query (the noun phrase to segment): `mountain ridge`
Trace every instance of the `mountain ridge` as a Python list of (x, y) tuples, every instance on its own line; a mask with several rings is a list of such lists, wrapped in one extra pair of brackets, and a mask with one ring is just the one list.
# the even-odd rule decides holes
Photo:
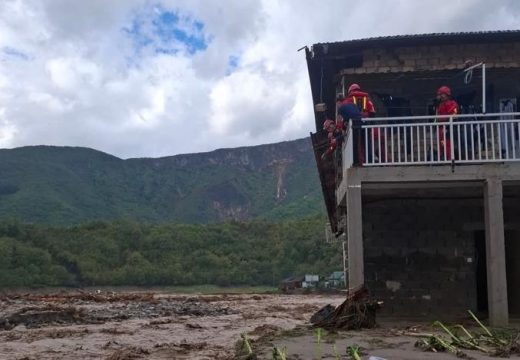
[(188, 154), (180, 154), (156, 158), (146, 157), (123, 159), (96, 149), (80, 147), (39, 145), (0, 150), (0, 219), (13, 219), (23, 222), (57, 225), (71, 225), (93, 220), (111, 220), (120, 218), (153, 223), (171, 222), (208, 223), (235, 220), (265, 219), (272, 220), (294, 219), (323, 213), (320, 188), (310, 141), (305, 138), (290, 141), (247, 147), (217, 149), (213, 151)]

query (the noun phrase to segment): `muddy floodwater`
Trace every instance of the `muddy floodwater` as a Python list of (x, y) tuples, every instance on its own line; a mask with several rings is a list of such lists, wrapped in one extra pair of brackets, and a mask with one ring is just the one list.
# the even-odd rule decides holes
[(339, 295), (279, 295), (275, 294), (243, 295), (174, 295), (163, 293), (125, 292), (62, 292), (51, 294), (0, 294), (0, 359), (109, 359), (113, 360), (132, 359), (233, 359), (235, 345), (241, 333), (247, 333), (254, 339), (307, 323), (312, 314), (326, 304), (339, 305), (345, 297)]

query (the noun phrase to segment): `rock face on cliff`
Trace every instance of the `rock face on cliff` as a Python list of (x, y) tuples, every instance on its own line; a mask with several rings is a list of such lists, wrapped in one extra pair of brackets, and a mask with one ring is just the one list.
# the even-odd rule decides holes
[(120, 218), (151, 222), (179, 222), (202, 223), (259, 218), (274, 220), (298, 218), (323, 212), (320, 187), (309, 138), (281, 143), (221, 150), (204, 153), (179, 155), (160, 158), (121, 159), (98, 151), (86, 148), (39, 146), (0, 150), (0, 219), (13, 219), (25, 222), (57, 224), (74, 224), (91, 220)]

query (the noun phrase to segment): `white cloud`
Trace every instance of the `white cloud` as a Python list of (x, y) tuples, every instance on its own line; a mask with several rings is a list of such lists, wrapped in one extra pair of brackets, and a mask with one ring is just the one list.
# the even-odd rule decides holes
[(245, 69), (240, 70), (221, 80), (214, 87), (211, 94), (211, 115), (212, 121), (209, 127), (218, 135), (225, 135), (236, 133), (255, 138), (266, 132), (278, 129), (280, 123), (284, 117), (284, 112), (292, 100), (290, 91), (282, 85), (278, 83), (278, 79)]
[[(402, 0), (396, 1), (368, 0), (354, 5), (337, 0), (318, 3), (311, 1), (248, 0), (228, 2), (193, 0), (97, 0), (81, 1), (59, 0), (2, 0), (0, 7), (0, 146), (7, 147), (37, 144), (89, 146), (123, 157), (144, 156), (160, 156), (277, 141), (307, 136), (314, 126), (311, 97), (304, 55), (295, 50), (311, 43), (398, 34), (519, 28), (520, 3), (512, 0), (495, 1), (492, 6), (486, 0), (454, 0), (447, 4), (431, 1)], [(157, 34), (157, 18), (166, 11), (179, 15), (176, 33), (164, 24), (167, 33)]]
[(16, 134), (17, 130), (14, 124), (13, 124), (6, 118), (5, 113), (5, 108), (0, 108), (0, 146), (7, 147), (12, 146), (12, 140)]
[(46, 65), (46, 68), (53, 84), (64, 90), (71, 91), (85, 86), (97, 88), (101, 86), (101, 80), (100, 67), (93, 62), (76, 57), (77, 58), (64, 58), (62, 57), (49, 60)]

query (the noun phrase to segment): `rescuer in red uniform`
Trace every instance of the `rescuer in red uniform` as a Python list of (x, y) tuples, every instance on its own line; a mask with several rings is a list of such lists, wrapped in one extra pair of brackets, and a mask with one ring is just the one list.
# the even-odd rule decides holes
[[(438, 105), (436, 109), (436, 115), (457, 115), (459, 112), (459, 107), (456, 101), (452, 99), (451, 94), (451, 89), (446, 86), (441, 86), (437, 91), (437, 95)], [(449, 134), (449, 127), (445, 126), (438, 126), (438, 137), (440, 152), (439, 156), (439, 160), (451, 160), (451, 145), (452, 147), (451, 138), (451, 134)], [(437, 121), (442, 122), (449, 122), (449, 118), (445, 117), (446, 118), (438, 118)], [(444, 156), (440, 156), (441, 153)]]
[(323, 129), (327, 132), (328, 142), (327, 150), (320, 156), (322, 160), (328, 156), (333, 154), (337, 147), (338, 141), (342, 135), (342, 125), (337, 124), (332, 120), (326, 119), (323, 125)]
[[(349, 86), (346, 97), (342, 102), (342, 104), (355, 104), (360, 111), (363, 118), (375, 117), (375, 109), (368, 93), (362, 91), (360, 86), (354, 83)], [(369, 136), (368, 151), (368, 161), (375, 161), (371, 159), (372, 153), (372, 141), (374, 145), (374, 156), (381, 156), (380, 161), (386, 161), (385, 139), (380, 132), (380, 128), (372, 128), (371, 136)], [(359, 155), (363, 160), (366, 156), (363, 156), (365, 149), (360, 149)], [(379, 149), (379, 141), (381, 144), (381, 149)], [(361, 142), (359, 142), (360, 146)]]
[(342, 103), (346, 104), (351, 103), (357, 105), (361, 112), (362, 117), (366, 118), (375, 116), (375, 109), (373, 104), (369, 97), (369, 94), (361, 90), (360, 86), (357, 84), (351, 84), (349, 87), (346, 98)]

